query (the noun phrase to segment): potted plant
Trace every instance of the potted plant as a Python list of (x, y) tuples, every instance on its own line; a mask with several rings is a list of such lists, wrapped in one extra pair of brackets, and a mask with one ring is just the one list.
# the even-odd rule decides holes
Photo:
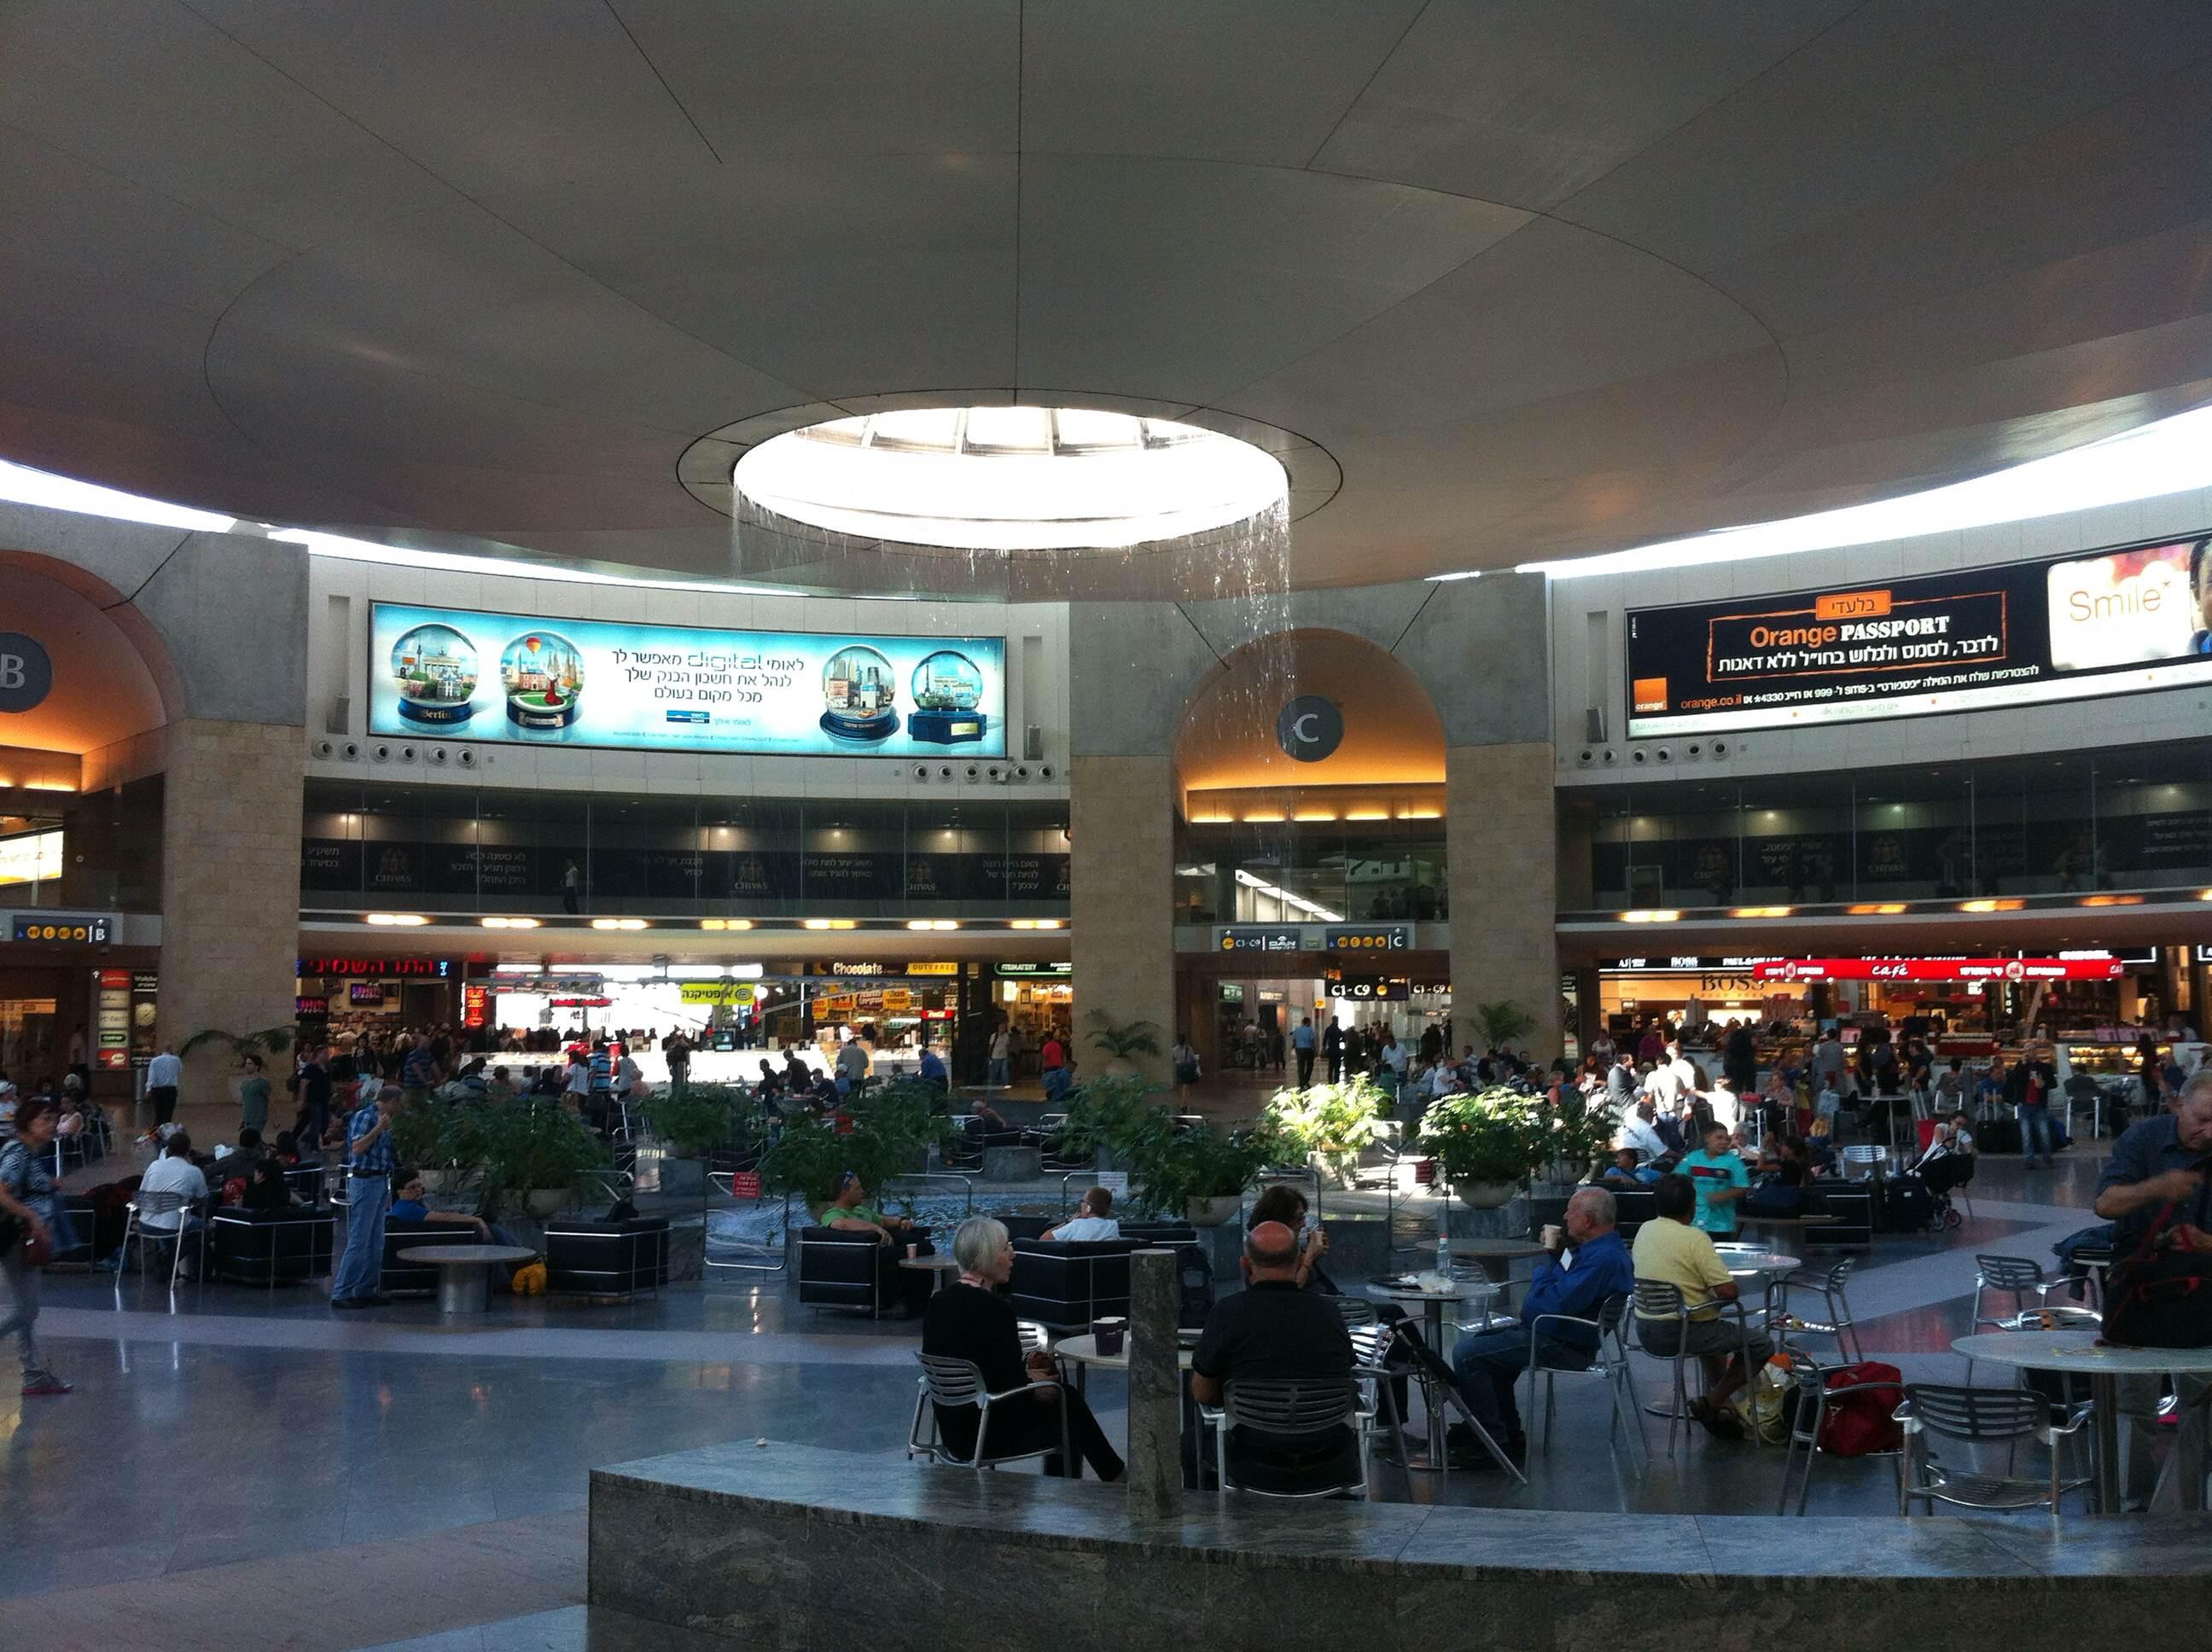
[[(179, 1058), (188, 1060), (201, 1049), (219, 1048), (229, 1050), (234, 1072), (250, 1055), (262, 1061), (265, 1067), (273, 1057), (281, 1056), (291, 1048), (297, 1035), (295, 1026), (288, 1024), (242, 1034), (219, 1029), (205, 1029), (191, 1036), (177, 1047)], [(239, 1075), (229, 1080), (229, 1100), (234, 1104), (238, 1099)]]
[(1276, 1091), (1261, 1116), (1273, 1133), (1315, 1167), (1333, 1186), (1348, 1187), (1363, 1151), (1380, 1136), (1388, 1107), (1382, 1091), (1363, 1073), (1342, 1084), (1321, 1084), (1302, 1090), (1292, 1085)]
[(1236, 1218), (1244, 1193), (1269, 1165), (1279, 1162), (1285, 1145), (1263, 1127), (1242, 1134), (1224, 1134), (1207, 1123), (1178, 1130), (1165, 1109), (1158, 1109), (1157, 1120), (1135, 1145), (1132, 1157), (1133, 1183), (1140, 1201), (1164, 1215), (1179, 1215), (1194, 1225), (1218, 1226)]
[(836, 1196), (846, 1172), (856, 1172), (870, 1194), (879, 1194), (885, 1183), (926, 1161), (929, 1145), (941, 1142), (951, 1128), (950, 1121), (933, 1112), (939, 1094), (930, 1086), (908, 1083), (890, 1084), (850, 1102), (843, 1112), (844, 1129), (830, 1119), (802, 1115), (788, 1120), (760, 1162), (764, 1187), (775, 1192), (799, 1193), (816, 1218)]
[(1128, 1078), (1136, 1076), (1139, 1069), (1131, 1058), (1140, 1055), (1158, 1059), (1163, 1054), (1158, 1026), (1145, 1019), (1117, 1023), (1105, 1010), (1094, 1010), (1090, 1016), (1089, 1043), (1107, 1056), (1103, 1069), (1107, 1078)]
[(744, 1114), (750, 1111), (750, 1101), (740, 1087), (702, 1083), (647, 1098), (640, 1108), (646, 1123), (664, 1152), (660, 1163), (660, 1191), (666, 1195), (696, 1198), (704, 1196), (708, 1164), (714, 1152), (734, 1141)]
[(1536, 1028), (1536, 1018), (1511, 1000), (1477, 1003), (1473, 1006), (1474, 1019), (1487, 1048), (1498, 1049), (1528, 1036)]
[(1129, 1155), (1138, 1141), (1164, 1110), (1156, 1099), (1160, 1089), (1139, 1075), (1092, 1079), (1069, 1093), (1067, 1128), (1061, 1151), (1069, 1160), (1079, 1160), (1088, 1150), (1100, 1170), (1129, 1169)]
[(1495, 1086), (1478, 1093), (1448, 1096), (1433, 1102), (1421, 1121), (1418, 1137), (1423, 1150), (1434, 1158), (1453, 1192), (1472, 1208), (1492, 1208), (1504, 1205), (1552, 1161), (1555, 1148), (1553, 1127), (1540, 1099), (1505, 1087)]
[(483, 1170), (480, 1183), (479, 1213), (489, 1220), (518, 1203), (541, 1220), (559, 1212), (585, 1175), (605, 1166), (606, 1157), (599, 1139), (580, 1121), (557, 1105), (538, 1104), (492, 1107), (472, 1106), (466, 1109), (483, 1133)]

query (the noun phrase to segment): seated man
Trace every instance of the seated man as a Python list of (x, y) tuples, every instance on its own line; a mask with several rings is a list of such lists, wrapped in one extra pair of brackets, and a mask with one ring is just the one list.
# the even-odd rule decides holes
[[(1190, 1392), (1202, 1405), (1222, 1405), (1227, 1384), (1243, 1379), (1350, 1380), (1353, 1351), (1340, 1312), (1326, 1297), (1298, 1288), (1298, 1236), (1285, 1224), (1267, 1221), (1250, 1229), (1242, 1265), (1248, 1289), (1220, 1298), (1209, 1315), (1193, 1359)], [(1298, 1491), (1322, 1480), (1347, 1484), (1358, 1479), (1357, 1434), (1349, 1427), (1327, 1436), (1273, 1436), (1239, 1428), (1229, 1436), (1231, 1479), (1262, 1491)], [(1195, 1439), (1186, 1434), (1185, 1482), (1195, 1485)]]
[[(1746, 1345), (1733, 1318), (1722, 1319), (1717, 1304), (1736, 1301), (1740, 1290), (1716, 1251), (1711, 1237), (1692, 1223), (1698, 1206), (1697, 1192), (1687, 1176), (1669, 1174), (1655, 1187), (1656, 1219), (1645, 1222), (1638, 1231), (1632, 1255), (1635, 1278), (1675, 1285), (1692, 1313), (1686, 1329), (1678, 1317), (1648, 1318), (1638, 1309), (1636, 1325), (1643, 1348), (1657, 1358), (1672, 1360), (1680, 1351), (1702, 1359), (1709, 1378), (1706, 1394), (1692, 1403), (1691, 1415), (1718, 1438), (1741, 1438), (1741, 1425), (1725, 1403), (1747, 1381), (1749, 1372), (1740, 1356)], [(1764, 1364), (1773, 1350), (1768, 1339), (1754, 1328), (1747, 1339), (1752, 1370)]]
[(933, 1048), (924, 1046), (919, 1057), (918, 1075), (920, 1082), (942, 1092), (949, 1090), (949, 1072)]
[(387, 1223), (422, 1223), (465, 1226), (473, 1230), (479, 1242), (512, 1242), (479, 1218), (459, 1212), (432, 1211), (425, 1203), (425, 1188), (420, 1171), (404, 1167), (393, 1175), (394, 1198), (386, 1215)]
[[(1515, 1398), (1516, 1383), (1529, 1363), (1535, 1322), (1547, 1314), (1595, 1320), (1608, 1298), (1632, 1294), (1635, 1276), (1627, 1249), (1617, 1233), (1613, 1195), (1601, 1188), (1584, 1187), (1570, 1198), (1563, 1230), (1546, 1229), (1547, 1254), (1539, 1259), (1521, 1311), (1521, 1327), (1473, 1333), (1462, 1338), (1452, 1351), (1455, 1384), (1468, 1409), (1488, 1433), (1516, 1459), (1525, 1455), (1526, 1443)], [(1543, 1330), (1542, 1363), (1559, 1367), (1587, 1366), (1597, 1353), (1600, 1333), (1584, 1327), (1554, 1324)], [(1498, 1467), (1471, 1431), (1459, 1424), (1449, 1440), (1452, 1467), (1480, 1470)]]
[[(843, 1172), (836, 1199), (822, 1211), (821, 1224), (838, 1231), (874, 1234), (884, 1247), (915, 1245), (917, 1255), (934, 1255), (927, 1228), (915, 1225), (907, 1218), (889, 1216), (871, 1204), (857, 1172)], [(926, 1307), (931, 1291), (931, 1275), (921, 1270), (903, 1270), (898, 1274), (907, 1308), (918, 1314)]]
[(187, 1132), (174, 1128), (166, 1142), (161, 1155), (146, 1170), (138, 1187), (141, 1194), (174, 1193), (182, 1195), (188, 1203), (184, 1210), (141, 1213), (137, 1223), (142, 1229), (153, 1232), (173, 1233), (202, 1225), (202, 1219), (194, 1208), (209, 1198), (209, 1187), (204, 1174), (192, 1160), (192, 1145)]
[(1042, 1240), (1071, 1242), (1115, 1240), (1121, 1237), (1118, 1221), (1109, 1214), (1112, 1207), (1112, 1193), (1104, 1187), (1092, 1187), (1082, 1197), (1079, 1215), (1044, 1231)]

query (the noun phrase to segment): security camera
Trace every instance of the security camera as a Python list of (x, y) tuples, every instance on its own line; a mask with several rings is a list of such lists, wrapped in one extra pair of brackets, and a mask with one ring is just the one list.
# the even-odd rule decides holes
[(356, 761), (362, 756), (362, 747), (358, 742), (349, 740), (343, 743), (340, 749), (340, 754), (346, 761)]
[(427, 751), (427, 760), (434, 764), (442, 764), (450, 761), (451, 756), (449, 749), (442, 745), (429, 747)]
[(1595, 761), (1595, 752), (1590, 749), (1583, 749), (1579, 752), (1577, 761), (1580, 765), (1588, 766)]
[(970, 764), (965, 768), (965, 778), (971, 781), (977, 780), (981, 773), (979, 765)]
[(378, 742), (371, 747), (370, 753), (373, 762), (382, 762), (391, 761), (393, 755), (393, 749), (388, 743)]
[(314, 756), (319, 759), (327, 759), (332, 756), (336, 749), (335, 743), (328, 738), (319, 738), (314, 744), (313, 749)]
[(461, 767), (474, 767), (477, 761), (477, 755), (474, 748), (460, 748), (458, 751), (456, 759)]
[(1695, 759), (1702, 756), (1702, 746), (1698, 743), (1692, 743), (1686, 748), (1686, 756), (1690, 759)]
[(1670, 748), (1662, 746), (1656, 749), (1655, 756), (1657, 762), (1664, 763), (1673, 761), (1673, 753)]
[(1014, 778), (1018, 780), (1027, 780), (1030, 776), (1031, 771), (1026, 764), (1017, 765), (1013, 771)]
[(950, 764), (940, 765), (938, 772), (939, 777), (943, 780), (949, 780), (954, 777), (954, 769)]
[(1649, 753), (1644, 748), (1637, 748), (1632, 753), (1632, 762), (1639, 764), (1646, 762), (1649, 759)]
[(404, 763), (410, 763), (417, 760), (418, 755), (417, 748), (411, 744), (404, 744), (398, 749), (397, 755), (398, 761)]
[(1717, 739), (1711, 743), (1712, 756), (1726, 756), (1729, 749), (1727, 741)]
[(1041, 778), (1047, 780), (1053, 779), (1054, 774), (1054, 770), (1051, 765), (1044, 765), (1040, 767), (1038, 772)]
[(929, 765), (924, 764), (917, 764), (913, 770), (914, 778), (918, 780), (927, 780), (930, 775)]
[(1603, 750), (1601, 755), (1601, 762), (1605, 765), (1612, 765), (1616, 760), (1616, 754), (1613, 750), (1607, 748)]

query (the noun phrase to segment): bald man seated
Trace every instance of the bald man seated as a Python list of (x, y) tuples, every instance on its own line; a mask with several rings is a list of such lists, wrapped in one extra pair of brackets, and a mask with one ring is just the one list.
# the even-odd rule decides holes
[[(1267, 1221), (1250, 1229), (1242, 1264), (1247, 1290), (1222, 1297), (1209, 1315), (1192, 1361), (1192, 1394), (1201, 1404), (1221, 1405), (1228, 1385), (1248, 1378), (1349, 1381), (1353, 1351), (1340, 1312), (1327, 1295), (1299, 1289), (1299, 1236), (1285, 1224)], [(1229, 1467), (1231, 1481), (1256, 1491), (1296, 1492), (1322, 1483), (1356, 1483), (1359, 1472), (1357, 1437), (1351, 1428), (1322, 1436), (1277, 1436), (1240, 1427), (1229, 1436)], [(1186, 1479), (1190, 1479), (1195, 1459), (1187, 1455)]]

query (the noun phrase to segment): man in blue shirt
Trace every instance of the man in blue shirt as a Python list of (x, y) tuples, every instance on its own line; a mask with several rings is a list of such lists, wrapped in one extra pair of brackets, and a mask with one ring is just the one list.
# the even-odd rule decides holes
[(1316, 1037), (1310, 1017), (1306, 1017), (1292, 1032), (1291, 1043), (1296, 1060), (1298, 1088), (1306, 1089), (1312, 1085), (1316, 1052)]
[(924, 1045), (919, 1060), (918, 1072), (921, 1081), (940, 1090), (949, 1090), (949, 1074), (944, 1063), (933, 1048)]
[(345, 1245), (336, 1272), (331, 1302), (333, 1309), (347, 1309), (380, 1305), (387, 1300), (378, 1290), (395, 1155), (389, 1129), (402, 1104), (399, 1092), (386, 1089), (373, 1104), (358, 1108), (349, 1117), (347, 1127), (347, 1179), (349, 1206)]
[[(1472, 1333), (1460, 1339), (1451, 1355), (1456, 1386), (1474, 1418), (1516, 1459), (1524, 1454), (1526, 1443), (1515, 1397), (1516, 1383), (1528, 1364), (1534, 1323), (1544, 1315), (1559, 1315), (1595, 1321), (1609, 1297), (1633, 1295), (1636, 1277), (1630, 1254), (1615, 1230), (1617, 1213), (1613, 1195), (1601, 1187), (1583, 1187), (1569, 1200), (1565, 1218), (1565, 1234), (1547, 1229), (1548, 1254), (1538, 1258), (1533, 1279), (1524, 1297), (1519, 1327)], [(1553, 1323), (1543, 1332), (1544, 1363), (1562, 1366), (1589, 1364), (1598, 1353), (1599, 1333), (1586, 1327)], [(1452, 1467), (1480, 1470), (1498, 1466), (1468, 1430), (1451, 1439)]]
[(1734, 1150), (1729, 1127), (1717, 1123), (1706, 1128), (1702, 1150), (1684, 1157), (1677, 1166), (1677, 1172), (1690, 1178), (1696, 1193), (1695, 1225), (1709, 1234), (1717, 1242), (1735, 1238), (1738, 1228), (1735, 1206), (1749, 1187), (1749, 1171), (1741, 1156)]

